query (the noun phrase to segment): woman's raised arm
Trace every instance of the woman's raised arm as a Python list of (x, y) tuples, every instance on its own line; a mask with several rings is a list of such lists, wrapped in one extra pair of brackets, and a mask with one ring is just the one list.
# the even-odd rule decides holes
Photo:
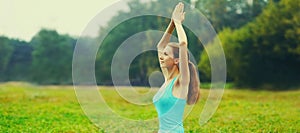
[(167, 45), (169, 42), (175, 27), (173, 20), (171, 18), (171, 20), (164, 34), (161, 39), (157, 45), (157, 49), (162, 51)]
[(162, 65), (160, 61), (160, 59), (163, 55), (163, 51), (165, 47), (166, 47), (169, 42), (173, 32), (175, 28), (175, 25), (172, 19), (171, 20), (164, 34), (158, 44), (157, 43), (158, 58), (160, 65), (160, 67), (164, 76), (165, 80), (167, 77), (167, 68), (163, 68), (161, 67)]
[(187, 91), (185, 92), (187, 93), (190, 80), (190, 75), (188, 63), (188, 50), (187, 46), (188, 42), (187, 41), (187, 37), (182, 25), (183, 19), (184, 21), (185, 13), (183, 12), (184, 8), (184, 7), (183, 3), (180, 2), (176, 7), (173, 13), (172, 18), (174, 22), (178, 37), (179, 43), (179, 70), (181, 74), (180, 79), (180, 83), (183, 88), (187, 88), (183, 90)]

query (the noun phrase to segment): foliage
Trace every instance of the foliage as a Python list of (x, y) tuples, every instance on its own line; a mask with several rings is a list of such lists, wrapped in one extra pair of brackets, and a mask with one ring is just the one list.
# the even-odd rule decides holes
[(4, 81), (7, 80), (7, 76), (6, 78), (4, 74), (6, 72), (9, 61), (13, 51), (13, 47), (14, 46), (10, 45), (10, 40), (6, 37), (0, 36), (0, 81)]
[(28, 43), (27, 42), (13, 39), (10, 39), (10, 45), (13, 46), (13, 52), (8, 64), (7, 71), (6, 69), (5, 75), (7, 76), (7, 80), (20, 81), (30, 81), (30, 77), (31, 73), (30, 68), (31, 70), (32, 56), (33, 47)]
[(233, 29), (239, 28), (247, 23), (252, 20), (261, 13), (262, 9), (266, 6), (267, 2), (266, 0), (250, 0), (252, 1), (246, 0), (198, 0), (196, 3), (196, 8), (198, 9), (209, 19), (213, 26), (217, 31), (221, 31), (221, 30), (226, 27), (235, 28)]
[[(220, 40), (222, 41), (227, 60), (228, 68), (228, 73), (237, 85), (242, 86), (254, 87), (255, 88), (284, 89), (293, 87), (299, 85), (300, 61), (300, 56), (299, 51), (300, 47), (299, 28), (300, 23), (299, 10), (300, 6), (297, 1), (282, 0), (278, 3), (271, 2), (261, 15), (256, 18), (255, 21), (249, 23), (240, 29), (234, 30), (226, 29), (219, 33)], [(203, 60), (200, 66), (206, 68), (207, 61)], [(202, 58), (207, 58), (204, 53)], [(207, 70), (206, 74), (210, 72)]]
[(32, 56), (33, 60), (31, 70), (32, 68), (32, 78), (35, 82), (43, 84), (62, 84), (71, 83), (72, 79), (71, 75), (72, 73), (72, 58), (75, 41), (70, 37), (66, 35), (59, 35), (56, 31), (43, 29), (37, 35), (33, 37), (31, 43), (34, 49)]

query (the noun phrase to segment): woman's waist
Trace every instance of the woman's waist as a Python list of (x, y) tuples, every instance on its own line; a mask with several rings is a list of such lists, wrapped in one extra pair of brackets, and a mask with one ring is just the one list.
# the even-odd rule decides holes
[(183, 127), (182, 117), (180, 116), (174, 117), (173, 115), (172, 117), (166, 116), (162, 116), (164, 117), (159, 117), (159, 124), (161, 129), (171, 129), (179, 127)]
[(160, 125), (159, 128), (159, 133), (184, 133), (184, 129), (182, 123), (181, 124), (173, 125)]

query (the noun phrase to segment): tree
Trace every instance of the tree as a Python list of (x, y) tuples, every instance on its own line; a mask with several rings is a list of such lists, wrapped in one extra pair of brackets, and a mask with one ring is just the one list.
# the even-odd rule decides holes
[(28, 75), (31, 75), (30, 70), (31, 65), (32, 61), (32, 55), (31, 55), (33, 50), (32, 46), (27, 43), (28, 42), (12, 39), (14, 40), (10, 40), (10, 43), (14, 48), (12, 55), (9, 61), (7, 69), (5, 73), (6, 77), (7, 75), (8, 80), (19, 81), (30, 81), (30, 76)]
[(13, 51), (13, 47), (10, 43), (10, 40), (6, 37), (0, 36), (0, 81), (6, 81), (8, 76), (4, 75), (6, 70), (7, 70), (7, 67)]
[(265, 0), (252, 0), (252, 2), (248, 0), (198, 0), (196, 3), (196, 8), (200, 10), (211, 22), (213, 26), (218, 32), (222, 30), (222, 29), (226, 27), (235, 28), (233, 29), (239, 28), (255, 18), (255, 17), (259, 15), (267, 3), (267, 1)]
[[(251, 22), (239, 29), (235, 30), (226, 29), (219, 33), (219, 36), (224, 48), (227, 60), (228, 68), (228, 73), (237, 85), (245, 87), (282, 89), (291, 88), (299, 85), (300, 78), (298, 74), (300, 73), (300, 37), (299, 39), (300, 33), (299, 23), (300, 18), (299, 11), (300, 6), (299, 4), (299, 0), (292, 1), (288, 0), (281, 0), (279, 3), (271, 2), (263, 12), (263, 13), (256, 18), (253, 22)], [(208, 62), (200, 62), (200, 67), (205, 67)], [(202, 58), (207, 58), (204, 53)]]
[(72, 81), (72, 57), (74, 46), (75, 40), (67, 35), (59, 35), (56, 31), (52, 30), (43, 29), (36, 34), (31, 41), (31, 45), (33, 46), (34, 50), (32, 54), (32, 81), (42, 84), (70, 84)]

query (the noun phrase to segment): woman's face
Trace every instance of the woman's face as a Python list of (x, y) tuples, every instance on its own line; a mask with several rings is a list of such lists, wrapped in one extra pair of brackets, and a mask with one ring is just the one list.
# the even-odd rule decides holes
[(161, 67), (171, 67), (176, 64), (174, 57), (173, 51), (171, 47), (169, 46), (167, 46), (163, 51), (163, 53), (159, 59), (160, 63), (161, 63)]

